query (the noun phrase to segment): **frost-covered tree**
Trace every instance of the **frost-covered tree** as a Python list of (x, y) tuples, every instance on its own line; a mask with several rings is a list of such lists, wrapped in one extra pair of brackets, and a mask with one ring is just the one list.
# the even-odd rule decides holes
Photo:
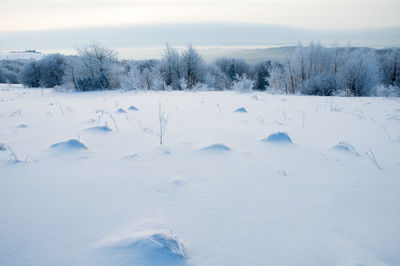
[(228, 70), (232, 63), (232, 59), (230, 59), (225, 57), (221, 57), (214, 60), (213, 65), (217, 66), (225, 75), (228, 73)]
[(128, 64), (128, 68), (127, 72), (123, 75), (122, 80), (122, 88), (132, 90), (165, 90), (165, 84), (162, 78), (160, 68), (160, 64), (157, 62), (150, 62), (151, 60), (139, 62), (135, 61), (130, 61)]
[(0, 83), (7, 83), (14, 84), (19, 83), (19, 76), (22, 69), (25, 66), (26, 62), (25, 60), (0, 60)]
[(81, 74), (83, 71), (84, 66), (83, 65), (82, 61), (80, 60), (78, 56), (70, 56), (66, 57), (66, 64), (64, 77), (63, 82), (65, 88), (78, 91), (81, 89), (78, 86), (78, 80), (82, 77)]
[(381, 75), (374, 54), (364, 49), (356, 49), (347, 53), (345, 62), (340, 71), (341, 76), (343, 80), (342, 81), (344, 85), (344, 89), (349, 90), (352, 95), (357, 96), (365, 96), (370, 95), (372, 89), (380, 83)]
[(103, 47), (96, 43), (90, 44), (77, 48), (79, 62), (69, 67), (73, 67), (72, 72), (74, 72), (75, 87), (80, 91), (103, 90), (119, 88), (120, 86), (119, 76), (121, 71), (121, 68), (117, 60), (117, 51)]
[(13, 72), (6, 68), (0, 67), (0, 83), (7, 83), (14, 84), (18, 83), (18, 73)]
[(392, 50), (384, 54), (380, 59), (380, 64), (382, 71), (382, 81), (384, 85), (389, 86), (391, 85), (394, 86), (400, 87), (400, 49), (392, 49)]
[(204, 61), (198, 52), (190, 44), (185, 51), (183, 51), (181, 58), (182, 70), (183, 78), (186, 85), (186, 88), (190, 90), (194, 88), (198, 83), (202, 83), (204, 80), (205, 69), (204, 65)]
[(65, 56), (58, 54), (50, 54), (45, 57), (39, 61), (40, 71), (41, 71), (40, 80), (40, 85), (44, 87), (54, 87), (62, 84), (63, 79), (65, 74), (66, 62)]
[(296, 94), (298, 76), (296, 74), (292, 61), (293, 59), (287, 56), (285, 59), (280, 62), (274, 62), (270, 71), (267, 81), (269, 85), (269, 90), (291, 94)]
[(254, 82), (252, 79), (248, 78), (246, 74), (244, 74), (241, 76), (238, 75), (236, 79), (233, 83), (232, 86), (232, 90), (233, 90), (241, 92), (248, 92), (252, 90), (254, 86)]
[(235, 65), (234, 60), (232, 61), (228, 69), (227, 75), (230, 80), (230, 81), (234, 83), (240, 75), (236, 72), (236, 68)]
[(207, 87), (211, 89), (215, 89), (216, 85), (215, 87), (216, 82), (214, 74), (213, 76), (210, 72), (207, 72), (204, 78), (204, 83)]
[(274, 64), (271, 70), (270, 77), (267, 79), (273, 89), (277, 89), (288, 93), (299, 94), (328, 95), (349, 95), (362, 96), (371, 94), (373, 88), (380, 82), (380, 72), (375, 59), (375, 53), (368, 49), (352, 48), (325, 48), (319, 44), (312, 43), (307, 47), (303, 47), (300, 43), (294, 53), (278, 64)]
[(128, 70), (123, 76), (121, 79), (121, 86), (123, 89), (130, 90), (140, 90), (144, 88), (142, 88), (141, 79), (141, 75), (140, 70), (137, 64), (133, 61), (128, 63)]
[(40, 65), (38, 61), (31, 61), (31, 62), (25, 65), (20, 74), (20, 78), (19, 79), (24, 86), (31, 87), (40, 87), (41, 82), (41, 76)]
[(220, 68), (213, 64), (209, 64), (206, 68), (206, 74), (204, 78), (204, 82), (207, 86), (209, 88), (219, 90), (223, 90), (230, 87), (230, 81)]
[(266, 79), (269, 86), (268, 90), (269, 89), (270, 91), (274, 91), (276, 90), (279, 92), (288, 94), (289, 92), (289, 83), (288, 76), (286, 70), (286, 65), (282, 64), (278, 62), (274, 62), (272, 63), (271, 64), (271, 68), (269, 72), (269, 75)]
[(234, 81), (237, 81), (237, 78), (243, 76), (245, 73), (247, 76), (251, 76), (251, 69), (250, 65), (246, 63), (243, 59), (231, 58), (221, 57), (223, 58), (218, 58), (215, 60), (213, 64), (220, 68), (220, 69), (226, 76), (229, 80), (229, 83), (228, 88), (232, 87)]
[(161, 63), (161, 73), (165, 84), (175, 90), (181, 90), (181, 85), (180, 81), (182, 77), (182, 75), (183, 69), (182, 71), (181, 57), (179, 53), (173, 48), (168, 45), (167, 43), (165, 51), (163, 53)]
[(29, 63), (24, 67), (20, 74), (20, 80), (23, 85), (30, 87), (45, 87), (49, 88), (57, 86), (62, 84), (64, 78), (66, 67), (66, 59), (63, 55), (59, 54), (50, 54), (39, 60), (36, 60)]
[(268, 78), (270, 74), (269, 72), (271, 68), (271, 62), (269, 61), (265, 61), (267, 62), (262, 62), (256, 65), (255, 68), (255, 79), (254, 88), (252, 89), (263, 91), (269, 86), (268, 82)]

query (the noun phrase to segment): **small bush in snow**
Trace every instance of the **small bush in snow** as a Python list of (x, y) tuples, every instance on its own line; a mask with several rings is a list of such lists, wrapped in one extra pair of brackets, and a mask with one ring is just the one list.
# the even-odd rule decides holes
[(58, 54), (51, 54), (38, 61), (33, 61), (27, 64), (22, 70), (20, 74), (20, 80), (22, 84), (28, 87), (45, 87), (50, 88), (61, 85), (63, 81), (65, 73), (66, 65), (66, 60), (64, 55)]
[(379, 85), (374, 88), (374, 93), (373, 91), (372, 95), (382, 97), (400, 97), (400, 87), (391, 85), (387, 86), (381, 85)]
[(241, 92), (247, 92), (252, 91), (252, 89), (254, 86), (254, 81), (249, 78), (248, 78), (246, 74), (241, 75), (243, 76), (237, 76), (237, 80), (234, 81), (232, 86), (232, 90), (238, 91)]

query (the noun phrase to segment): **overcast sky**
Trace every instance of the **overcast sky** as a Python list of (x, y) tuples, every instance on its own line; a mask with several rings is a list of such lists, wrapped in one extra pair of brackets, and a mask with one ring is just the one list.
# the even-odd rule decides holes
[(121, 25), (128, 24), (168, 23), (240, 22), (274, 24), (292, 26), (311, 29), (355, 29), (377, 27), (400, 26), (400, 0), (246, 0), (156, 0), (0, 0), (0, 31), (55, 29)]

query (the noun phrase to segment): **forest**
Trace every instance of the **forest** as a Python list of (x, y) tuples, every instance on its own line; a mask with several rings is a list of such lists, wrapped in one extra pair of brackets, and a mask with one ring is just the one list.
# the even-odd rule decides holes
[(400, 96), (400, 48), (379, 49), (356, 47), (325, 47), (318, 43), (311, 42), (307, 47), (299, 43), (294, 52), (285, 54), (280, 60), (275, 59), (261, 58), (257, 64), (250, 64), (240, 58), (217, 58), (211, 62), (206, 62), (195, 48), (190, 44), (183, 51), (167, 45), (160, 59), (138, 60), (119, 60), (117, 51), (94, 42), (77, 48), (76, 55), (48, 54), (36, 60), (0, 60), (0, 83), (21, 83), (27, 87), (35, 87), (56, 88), (62, 90), (90, 91), (97, 90), (224, 90), (247, 91), (256, 90), (279, 94), (334, 96)]

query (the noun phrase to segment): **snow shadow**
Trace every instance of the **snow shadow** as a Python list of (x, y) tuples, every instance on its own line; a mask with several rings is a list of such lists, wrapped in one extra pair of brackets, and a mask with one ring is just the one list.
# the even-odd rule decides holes
[(218, 143), (216, 144), (215, 144), (205, 147), (201, 149), (200, 150), (200, 151), (207, 152), (227, 152), (232, 150), (227, 146), (223, 144)]
[(98, 133), (106, 133), (114, 131), (106, 125), (102, 126), (98, 126), (85, 129), (85, 131), (89, 132)]

